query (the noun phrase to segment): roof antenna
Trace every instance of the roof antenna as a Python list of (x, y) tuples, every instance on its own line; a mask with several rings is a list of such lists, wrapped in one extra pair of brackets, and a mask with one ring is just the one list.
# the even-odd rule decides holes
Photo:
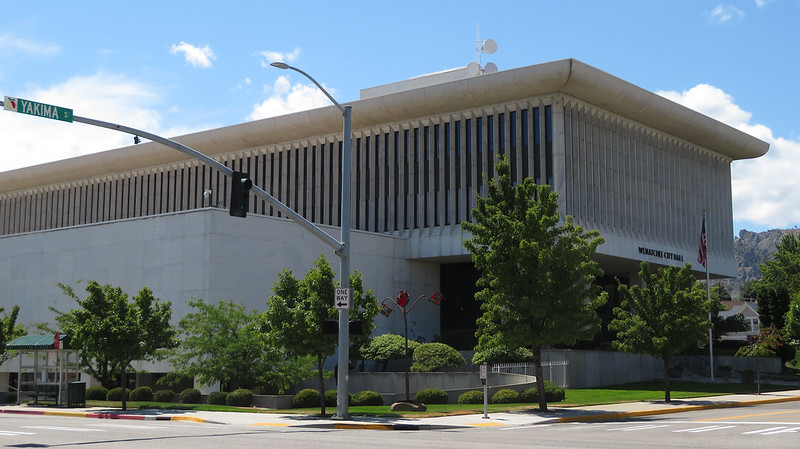
[(481, 58), (483, 53), (491, 55), (497, 51), (497, 42), (491, 39), (482, 40), (480, 34), (480, 23), (476, 23), (476, 49), (475, 47), (476, 54), (476, 61), (481, 69), (481, 73), (485, 74), (497, 72), (498, 68), (494, 63), (487, 63), (486, 66), (481, 66)]

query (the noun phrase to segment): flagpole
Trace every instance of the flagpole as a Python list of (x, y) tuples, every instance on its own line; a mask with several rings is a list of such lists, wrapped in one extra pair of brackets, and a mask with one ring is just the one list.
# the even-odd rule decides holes
[[(705, 241), (700, 243), (705, 245), (705, 253), (706, 255), (704, 264), (706, 271), (707, 300), (709, 304), (711, 302), (709, 265), (708, 248), (708, 241), (706, 227), (706, 209), (703, 209), (703, 228), (702, 230), (704, 235), (700, 238)], [(715, 381), (714, 370), (713, 345), (713, 334), (712, 330), (713, 326), (711, 311), (709, 311), (709, 321), (710, 325), (708, 333), (709, 337), (710, 376), (713, 383)]]

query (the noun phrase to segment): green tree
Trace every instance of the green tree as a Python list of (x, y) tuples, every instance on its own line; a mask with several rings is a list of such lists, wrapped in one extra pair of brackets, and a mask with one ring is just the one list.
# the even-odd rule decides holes
[[(17, 338), (26, 334), (24, 327), (20, 324), (16, 324), (20, 308), (18, 305), (14, 305), (11, 311), (8, 315), (0, 317), (0, 364), (8, 360), (9, 356), (5, 351), (7, 344)], [(2, 307), (0, 307), (0, 314), (4, 314), (6, 310)]]
[(776, 251), (772, 259), (763, 261), (759, 266), (762, 276), (756, 284), (756, 295), (759, 305), (759, 316), (762, 327), (775, 326), (779, 329), (783, 329), (785, 322), (785, 316), (789, 309), (792, 295), (800, 293), (800, 240), (792, 233), (783, 235), (776, 247)]
[[(170, 302), (160, 302), (148, 287), (144, 287), (129, 301), (128, 295), (119, 288), (107, 284), (102, 286), (96, 281), (90, 281), (86, 287), (87, 297), (81, 300), (70, 286), (59, 284), (63, 292), (75, 300), (79, 307), (67, 313), (57, 311), (56, 321), (62, 330), (71, 336), (71, 344), (81, 350), (81, 365), (85, 368), (107, 388), (112, 386), (111, 380), (116, 377), (120, 386), (127, 387), (127, 374), (131, 361), (161, 359), (166, 355), (163, 350), (174, 347), (177, 343), (174, 330), (170, 324), (172, 311)], [(123, 387), (122, 407), (126, 409), (127, 395)]]
[(665, 402), (670, 402), (669, 363), (671, 357), (703, 339), (710, 326), (708, 314), (712, 306), (707, 299), (704, 286), (696, 281), (689, 263), (681, 268), (672, 266), (653, 271), (647, 262), (641, 262), (639, 276), (643, 285), (628, 286), (620, 284), (619, 288), (623, 296), (621, 306), (614, 309), (615, 318), (608, 327), (618, 335), (613, 344), (617, 350), (636, 353), (643, 353), (662, 358), (664, 366), (664, 378)]
[(474, 222), (463, 222), (462, 227), (473, 235), (463, 243), (472, 254), (472, 259), (481, 274), (477, 284), (480, 289), (475, 296), (480, 303), (483, 314), (478, 320), (478, 350), (485, 350), (491, 346), (524, 347), (533, 352), (541, 410), (547, 410), (541, 363), (541, 350), (543, 346), (558, 344), (573, 344), (580, 339), (593, 337), (600, 322), (595, 310), (606, 301), (606, 294), (593, 282), (603, 273), (591, 258), (603, 240), (597, 231), (587, 231), (573, 224), (569, 215), (562, 222), (558, 209), (557, 195), (547, 186), (536, 186), (530, 178), (516, 184), (511, 180), (508, 160), (501, 155), (496, 166), (498, 177), (491, 181), (484, 178), (488, 188), (487, 197), (478, 199), (477, 206), (472, 212)]
[(445, 367), (455, 367), (465, 365), (466, 361), (462, 354), (450, 346), (443, 343), (431, 342), (433, 343), (423, 343), (416, 347), (413, 353), (414, 364), (409, 369), (415, 372), (433, 372)]
[[(268, 331), (270, 341), (275, 345), (284, 348), (291, 357), (313, 356), (318, 376), (321, 413), (325, 415), (324, 390), (325, 373), (323, 367), (325, 360), (336, 352), (336, 335), (323, 334), (323, 324), (325, 320), (335, 319), (338, 315), (334, 305), (335, 289), (338, 283), (328, 261), (322, 256), (315, 261), (314, 267), (307, 272), (305, 278), (301, 280), (294, 277), (291, 271), (285, 270), (280, 273), (273, 286), (274, 295), (270, 297), (265, 315), (266, 320), (265, 327)], [(364, 335), (367, 339), (374, 328), (374, 318), (378, 311), (378, 306), (372, 291), (365, 292), (360, 274), (355, 273), (350, 276), (353, 304), (350, 316), (352, 320), (362, 320), (364, 328)], [(359, 347), (364, 345), (365, 341), (364, 337), (356, 337)]]
[[(369, 343), (360, 349), (360, 354), (364, 359), (377, 361), (382, 363), (382, 371), (386, 371), (389, 360), (403, 359), (406, 357), (405, 350), (405, 337), (394, 334), (384, 334), (379, 336), (372, 338)], [(414, 349), (421, 344), (413, 340), (408, 340), (408, 356), (412, 356)]]
[(193, 377), (203, 384), (209, 385), (217, 381), (229, 392), (242, 387), (252, 390), (273, 385), (282, 393), (299, 380), (309, 377), (312, 373), (310, 359), (289, 357), (281, 349), (269, 343), (263, 330), (265, 317), (257, 311), (248, 312), (245, 307), (229, 300), (210, 305), (199, 298), (188, 303), (195, 310), (181, 319), (178, 326), (182, 337), (179, 347), (171, 353), (170, 361), (176, 370), (171, 377)]
[(775, 355), (777, 350), (782, 344), (780, 332), (775, 326), (762, 328), (761, 333), (756, 337), (750, 339), (746, 345), (739, 348), (735, 355), (741, 357), (756, 357), (757, 381), (758, 394), (761, 394), (760, 373), (760, 361), (761, 357), (770, 357)]

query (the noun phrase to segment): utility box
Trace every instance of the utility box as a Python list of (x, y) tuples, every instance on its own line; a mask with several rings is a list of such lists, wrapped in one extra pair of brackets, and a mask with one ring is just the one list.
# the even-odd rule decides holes
[(82, 382), (69, 382), (67, 390), (67, 407), (86, 407), (86, 382), (80, 381)]

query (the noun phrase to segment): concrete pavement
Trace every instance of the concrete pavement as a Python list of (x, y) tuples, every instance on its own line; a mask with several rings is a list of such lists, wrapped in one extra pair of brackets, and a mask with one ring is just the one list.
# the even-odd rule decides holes
[(496, 426), (521, 426), (547, 423), (596, 421), (685, 412), (717, 408), (740, 407), (762, 404), (795, 401), (800, 401), (800, 389), (760, 394), (739, 394), (679, 400), (666, 404), (662, 401), (624, 403), (570, 408), (554, 405), (548, 413), (541, 413), (534, 409), (510, 413), (490, 413), (486, 419), (480, 414), (418, 418), (354, 417), (342, 420), (297, 414), (279, 413), (217, 412), (174, 410), (130, 410), (124, 412), (118, 409), (86, 408), (61, 408), (9, 405), (0, 407), (0, 415), (5, 413), (103, 419), (188, 421), (213, 425), (244, 425), (278, 427), (304, 427), (346, 429), (387, 430), (423, 430)]

